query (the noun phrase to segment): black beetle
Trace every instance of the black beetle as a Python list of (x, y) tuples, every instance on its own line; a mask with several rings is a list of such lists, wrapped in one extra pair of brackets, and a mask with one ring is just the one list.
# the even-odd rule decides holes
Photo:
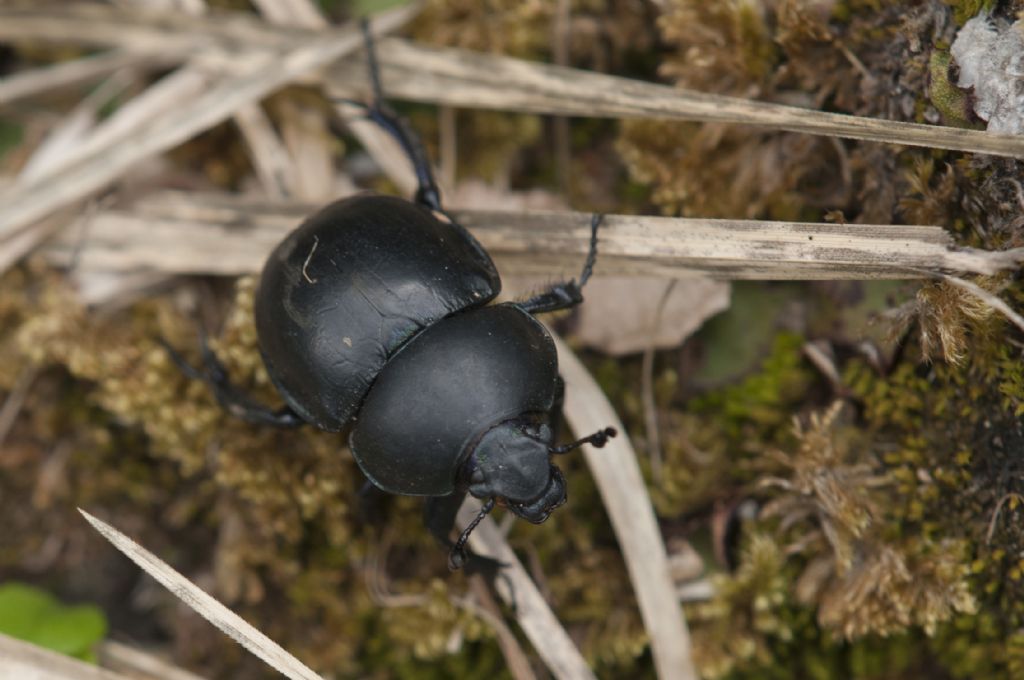
[[(488, 305), (500, 292), (501, 281), (489, 255), (471, 234), (444, 213), (428, 161), (417, 139), (383, 101), (370, 33), (364, 26), (374, 100), (367, 115), (397, 139), (415, 167), (419, 186), (414, 202), (370, 193), (336, 201), (309, 218), (280, 243), (265, 263), (255, 301), (255, 319), (261, 353), (271, 379), (287, 405), (276, 411), (257, 404), (232, 386), (221, 364), (202, 338), (205, 373), (194, 370), (168, 345), (171, 355), (188, 375), (206, 381), (225, 409), (252, 422), (288, 427), (307, 423), (334, 433), (353, 423), (349, 442), (355, 459), (373, 486), (388, 493), (428, 497), (425, 516), (428, 529), (450, 549), (449, 568), (458, 569), (466, 560), (465, 543), (472, 529), (498, 502), (529, 522), (541, 523), (567, 499), (564, 476), (549, 459), (588, 442), (600, 448), (615, 432), (611, 427), (565, 446), (553, 446), (563, 387), (552, 338), (533, 315), (568, 308), (582, 302), (581, 290), (594, 266), (600, 216), (593, 216), (589, 253), (578, 283), (569, 280), (523, 302)], [(485, 501), (480, 514), (453, 544), (448, 536), (466, 492)]]

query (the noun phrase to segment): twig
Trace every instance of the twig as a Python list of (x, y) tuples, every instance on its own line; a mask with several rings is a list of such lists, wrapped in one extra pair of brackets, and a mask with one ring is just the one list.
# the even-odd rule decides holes
[[(989, 275), (1015, 266), (1024, 256), (1024, 251), (985, 251), (953, 248), (947, 233), (938, 227), (889, 225), (817, 224), (737, 220), (715, 220), (607, 215), (601, 231), (601, 274), (642, 274), (675, 278), (701, 276), (722, 279), (893, 279), (929, 278), (940, 272), (963, 272)], [(149, 196), (129, 210), (102, 210), (91, 221), (89, 239), (82, 257), (82, 267), (115, 271), (150, 269), (168, 273), (235, 275), (256, 272), (275, 245), (317, 206), (292, 202), (272, 202), (228, 195), (166, 192)], [(473, 232), (506, 272), (561, 275), (573, 270), (587, 248), (589, 214), (563, 212), (510, 212), (455, 210), (452, 216)], [(54, 262), (66, 261), (71, 243), (66, 237), (48, 247), (46, 253)]]
[[(852, 116), (703, 93), (579, 70), (454, 49), (432, 49), (395, 38), (381, 42), (380, 58), (385, 89), (396, 98), (444, 105), (569, 116), (625, 118), (657, 118), (738, 124), (827, 136), (1024, 158), (1024, 140), (1021, 136)], [(330, 72), (328, 82), (342, 91), (365, 87), (364, 67), (356, 56)]]
[[(265, 192), (273, 198), (284, 198), (296, 193), (292, 190), (297, 179), (290, 159), (269, 119), (259, 104), (254, 102), (241, 107), (234, 113), (233, 118), (250, 152), (249, 156)], [(165, 4), (191, 16), (205, 16), (209, 9), (205, 0), (163, 0)], [(135, 0), (135, 2), (144, 2), (147, 0)]]
[(12, 388), (0, 409), (0, 449), (1, 449), (23, 406), (37, 375), (37, 369), (33, 366), (27, 366), (21, 370)]
[(282, 199), (294, 195), (293, 187), (296, 175), (292, 161), (267, 115), (258, 104), (252, 104), (235, 111), (234, 120), (242, 132), (250, 152), (249, 155), (264, 190), (269, 197)]
[[(291, 151), (294, 168), (291, 178), (292, 196), (303, 199), (326, 201), (331, 197), (334, 190), (332, 161), (328, 146), (324, 143), (320, 128), (323, 124), (321, 119), (294, 106), (289, 106), (290, 115), (286, 116), (283, 126), (285, 138)], [(312, 0), (253, 0), (255, 5), (272, 24), (318, 30), (327, 28), (329, 23)], [(311, 124), (316, 124), (317, 128), (311, 129), (302, 123), (304, 118)]]
[(657, 340), (659, 330), (667, 302), (676, 286), (677, 280), (673, 279), (667, 285), (658, 303), (652, 320), (648, 344), (644, 351), (641, 372), (642, 379), (641, 392), (644, 414), (644, 421), (647, 438), (647, 446), (653, 480), (658, 484), (662, 482), (663, 463), (657, 407), (655, 395), (653, 374)]
[(149, 653), (112, 640), (108, 640), (101, 643), (99, 650), (100, 663), (105, 667), (130, 674), (137, 678), (151, 678), (155, 680), (204, 680), (204, 678), (179, 667), (173, 665)]
[[(539, 592), (514, 553), (501, 535), (494, 521), (488, 516), (479, 525), (470, 537), (469, 544), (477, 554), (494, 559), (504, 565), (495, 581), (495, 586), (498, 593), (514, 610), (521, 628), (553, 675), (559, 679), (591, 679), (595, 677), (571, 639)], [(476, 518), (481, 505), (476, 499), (468, 498), (458, 513), (457, 524), (461, 529)]]
[(315, 5), (307, 0), (253, 0), (253, 3), (268, 20), (279, 25), (301, 26), (314, 29), (326, 27), (327, 23)]
[(491, 626), (497, 636), (497, 640), (506, 661), (508, 670), (514, 680), (537, 680), (527, 656), (515, 636), (502, 617), (500, 610), (493, 598), (487, 585), (482, 576), (476, 574), (469, 579), (474, 597), (457, 598), (455, 603), (466, 609)]
[(1001, 509), (1003, 505), (1010, 501), (1015, 501), (1018, 503), (1024, 503), (1024, 497), (1020, 494), (1011, 492), (1003, 495), (999, 500), (992, 514), (986, 534), (986, 544), (990, 544), (994, 534)]
[[(470, 612), (492, 627), (508, 663), (510, 672), (516, 680), (535, 680), (528, 661), (514, 636), (502, 619), (481, 576), (475, 574), (471, 579), (474, 597), (449, 596), (454, 605)], [(427, 593), (397, 594), (390, 590), (385, 565), (392, 540), (392, 531), (386, 530), (368, 560), (364, 574), (367, 590), (377, 606), (392, 608), (425, 607), (431, 599)], [(472, 597), (482, 600), (478, 604)]]
[[(559, 183), (563, 194), (570, 195), (572, 174), (571, 169), (570, 119), (564, 117), (557, 117), (552, 121), (554, 134), (555, 157)], [(555, 63), (565, 68), (569, 62), (570, 31), (571, 23), (571, 0), (556, 0), (556, 5), (552, 28), (552, 49)]]
[[(86, 196), (120, 176), (139, 161), (170, 148), (225, 119), (239, 108), (258, 100), (275, 89), (336, 59), (361, 45), (360, 35), (350, 26), (342, 29), (322, 32), (316, 38), (294, 43), (291, 48), (282, 50), (262, 49), (232, 63), (230, 77), (224, 77), (198, 97), (167, 109), (164, 115), (121, 137), (110, 140), (103, 149), (90, 149), (90, 153), (29, 186), (20, 186), (17, 191), (4, 191), (0, 208), (0, 239), (11, 236), (16, 231), (68, 203)], [(376, 30), (393, 29), (405, 22), (416, 9), (400, 8), (377, 16), (373, 21)]]
[[(394, 39), (381, 41), (379, 52), (387, 92), (394, 97), (454, 106), (589, 117), (658, 118), (731, 123), (829, 136), (1024, 158), (1024, 140), (1021, 136), (859, 117), (708, 94), (573, 69), (454, 49), (431, 49)], [(188, 55), (213, 47), (232, 50), (240, 45), (274, 47), (304, 32), (297, 30), (282, 32), (233, 15), (196, 21), (185, 18), (122, 11), (94, 6), (63, 8), (57, 13), (46, 7), (0, 9), (0, 39), (31, 39), (114, 46), (143, 52)], [(365, 86), (366, 68), (354, 59), (343, 69), (332, 69), (329, 82), (340, 91), (350, 92)], [(306, 42), (318, 34), (306, 30)]]
[(586, 460), (597, 485), (623, 554), (645, 627), (650, 637), (652, 654), (658, 675), (662, 680), (675, 679), (696, 680), (698, 676), (693, 661), (688, 630), (671, 575), (667, 553), (635, 454), (620, 420), (597, 384), (571, 350), (556, 336), (560, 372), (566, 383), (564, 413), (571, 428), (579, 436), (611, 425), (618, 430), (619, 436), (610, 440), (602, 450), (587, 445), (582, 447)]
[(0, 79), (0, 105), (4, 105), (39, 94), (99, 79), (127, 67), (154, 67), (166, 63), (174, 63), (177, 59), (160, 59), (158, 55), (147, 55), (116, 49), (107, 52), (79, 59), (17, 73)]
[(71, 657), (8, 636), (0, 633), (0, 680), (135, 680), (128, 676), (98, 667)]
[(32, 155), (18, 174), (17, 181), (19, 185), (32, 183), (66, 162), (69, 155), (73, 154), (95, 132), (101, 109), (124, 91), (129, 84), (129, 80), (123, 72), (119, 72), (105, 81), (93, 92), (82, 100), (77, 106), (49, 131), (46, 137), (33, 151)]
[(118, 549), (182, 601), (242, 646), (276, 670), (292, 680), (323, 680), (322, 678), (262, 633), (154, 555), (106, 523), (79, 509), (79, 511), (92, 526)]

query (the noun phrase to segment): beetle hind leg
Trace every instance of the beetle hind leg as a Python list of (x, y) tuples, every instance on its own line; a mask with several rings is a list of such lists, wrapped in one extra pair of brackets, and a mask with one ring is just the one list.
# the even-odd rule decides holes
[(571, 308), (583, 302), (582, 289), (592, 275), (597, 256), (598, 230), (603, 220), (603, 215), (595, 213), (591, 219), (591, 235), (588, 253), (578, 282), (574, 279), (556, 284), (546, 291), (525, 301), (518, 303), (521, 308), (533, 315)]
[(200, 329), (199, 336), (204, 370), (199, 370), (188, 363), (180, 353), (163, 338), (158, 339), (170, 358), (187, 377), (206, 383), (216, 400), (225, 410), (233, 415), (253, 424), (268, 425), (284, 428), (297, 427), (305, 423), (293, 410), (286, 406), (276, 410), (258, 403), (231, 383), (225, 368), (209, 345), (205, 331)]
[(372, 90), (372, 101), (368, 106), (348, 99), (339, 100), (365, 107), (367, 117), (379, 126), (396, 140), (411, 163), (417, 179), (418, 188), (414, 198), (414, 202), (434, 211), (444, 214), (441, 204), (440, 192), (433, 175), (431, 164), (421, 141), (408, 125), (390, 106), (384, 98), (375, 46), (369, 23), (365, 18), (361, 24), (367, 56), (368, 71)]

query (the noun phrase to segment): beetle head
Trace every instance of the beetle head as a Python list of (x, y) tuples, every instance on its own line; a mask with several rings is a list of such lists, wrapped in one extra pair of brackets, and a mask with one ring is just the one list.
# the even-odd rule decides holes
[(564, 477), (559, 469), (550, 462), (552, 433), (548, 424), (512, 420), (502, 423), (488, 431), (478, 443), (469, 462), (468, 491), (477, 498), (500, 498), (513, 513), (533, 523), (543, 523), (553, 510), (566, 502), (566, 487)]

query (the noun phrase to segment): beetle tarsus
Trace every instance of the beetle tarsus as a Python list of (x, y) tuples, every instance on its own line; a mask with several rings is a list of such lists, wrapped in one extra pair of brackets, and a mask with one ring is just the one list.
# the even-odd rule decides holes
[(578, 287), (581, 289), (587, 282), (592, 274), (593, 268), (596, 262), (598, 239), (598, 230), (605, 216), (599, 213), (594, 213), (591, 218), (591, 235), (587, 259), (585, 261), (580, 277)]

